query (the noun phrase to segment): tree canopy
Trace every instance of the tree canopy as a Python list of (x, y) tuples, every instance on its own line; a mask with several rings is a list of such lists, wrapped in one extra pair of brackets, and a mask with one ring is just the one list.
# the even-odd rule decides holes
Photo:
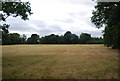
[(87, 33), (82, 33), (80, 36), (80, 41), (83, 45), (84, 44), (91, 40), (91, 35)]
[(32, 14), (30, 4), (29, 2), (2, 2), (2, 12), (4, 13), (1, 13), (2, 20), (5, 21), (6, 21), (6, 18), (10, 16), (16, 17), (19, 16), (22, 18), (20, 19), (27, 20), (28, 19), (28, 15), (31, 15)]
[(97, 28), (105, 27), (104, 33), (103, 37), (104, 35), (104, 44), (109, 47), (110, 45), (112, 48), (116, 48), (120, 49), (120, 41), (119, 43), (120, 35), (120, 2), (98, 2), (96, 6), (95, 7), (96, 11), (95, 9), (92, 13), (94, 15), (91, 17), (91, 21), (95, 24)]
[(30, 38), (28, 38), (27, 43), (30, 44), (38, 44), (39, 42), (39, 35), (35, 34), (32, 34)]
[[(2, 13), (0, 13), (0, 21), (6, 21), (6, 19), (10, 16), (14, 17), (18, 17), (18, 16), (22, 18), (20, 19), (26, 20), (30, 19), (28, 18), (29, 17), (27, 16), (32, 14), (30, 4), (29, 2), (2, 2)], [(8, 35), (9, 32), (8, 29), (10, 25), (6, 24), (2, 24), (4, 25), (0, 25), (0, 32), (2, 32), (2, 40), (3, 44), (7, 44), (8, 42), (9, 41), (8, 38), (9, 38)], [(7, 43), (6, 42), (7, 40)]]

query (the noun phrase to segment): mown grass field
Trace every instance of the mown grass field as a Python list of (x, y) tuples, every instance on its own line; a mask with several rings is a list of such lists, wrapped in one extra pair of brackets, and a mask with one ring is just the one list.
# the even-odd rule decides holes
[(8, 45), (2, 46), (3, 50), (3, 59), (2, 57), (3, 65), (3, 76), (2, 74), (3, 79), (111, 79), (113, 78), (118, 79), (118, 51), (104, 46), (105, 45), (100, 45), (94, 44), (96, 45)]

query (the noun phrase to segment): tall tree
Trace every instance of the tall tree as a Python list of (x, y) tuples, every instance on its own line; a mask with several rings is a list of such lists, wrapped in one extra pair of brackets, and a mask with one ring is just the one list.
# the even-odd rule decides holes
[(119, 34), (120, 30), (120, 14), (119, 16), (120, 12), (120, 2), (98, 2), (96, 6), (95, 5), (96, 10), (94, 11), (93, 12), (93, 16), (91, 17), (91, 21), (99, 28), (105, 26), (104, 35), (104, 42), (106, 46), (111, 46), (113, 48), (120, 48), (120, 43), (118, 39), (120, 38), (120, 32)]

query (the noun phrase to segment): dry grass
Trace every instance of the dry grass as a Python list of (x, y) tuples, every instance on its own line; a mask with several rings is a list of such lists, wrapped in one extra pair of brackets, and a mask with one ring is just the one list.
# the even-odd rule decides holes
[(92, 79), (105, 79), (118, 78), (118, 51), (110, 48), (104, 47), (103, 45), (99, 45), (95, 44), (97, 45), (13, 45), (3, 46), (3, 79), (87, 79), (85, 78)]

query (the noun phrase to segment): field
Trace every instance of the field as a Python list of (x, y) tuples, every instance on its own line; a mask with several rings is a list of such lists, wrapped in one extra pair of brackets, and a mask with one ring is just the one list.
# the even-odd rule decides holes
[(78, 44), (74, 45), (8, 45), (2, 46), (3, 50), (3, 59), (2, 57), (3, 65), (3, 76), (2, 74), (3, 79), (111, 79), (113, 78), (118, 79), (118, 52), (117, 50), (106, 47), (105, 46), (101, 44), (100, 45), (94, 44), (96, 45), (81, 45)]

